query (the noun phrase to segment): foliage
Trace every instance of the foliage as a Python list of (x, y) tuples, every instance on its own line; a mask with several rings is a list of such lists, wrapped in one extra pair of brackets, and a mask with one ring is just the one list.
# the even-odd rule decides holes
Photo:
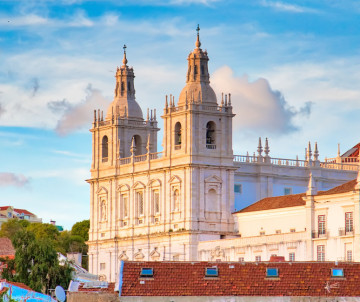
[(74, 224), (71, 230), (71, 234), (80, 236), (85, 240), (83, 241), (88, 241), (89, 237), (90, 220), (84, 220)]
[(0, 237), (6, 237), (12, 240), (12, 239), (17, 232), (24, 229), (28, 227), (30, 223), (26, 220), (14, 219), (10, 219), (6, 222), (2, 223), (0, 230)]
[(71, 280), (72, 269), (67, 262), (63, 266), (59, 264), (57, 252), (54, 248), (53, 242), (48, 239), (50, 238), (36, 238), (36, 234), (34, 232), (27, 230), (21, 230), (16, 233), (13, 239), (13, 244), (16, 250), (15, 259), (15, 268), (16, 272), (13, 276), (10, 271), (9, 273), (10, 267), (4, 270), (5, 275), (8, 276), (8, 280), (12, 281), (21, 282), (27, 285), (36, 291), (45, 293), (50, 288), (55, 288), (58, 284), (66, 288)]

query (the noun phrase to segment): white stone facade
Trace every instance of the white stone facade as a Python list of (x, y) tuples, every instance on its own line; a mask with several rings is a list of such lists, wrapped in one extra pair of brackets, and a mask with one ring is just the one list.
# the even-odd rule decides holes
[(291, 193), (306, 191), (309, 172), (313, 173), (321, 189), (335, 186), (355, 177), (358, 165), (348, 164), (321, 163), (314, 153), (314, 161), (310, 153), (306, 161), (270, 159), (268, 141), (265, 146), (263, 156), (261, 145), (256, 156), (234, 156), (232, 148), (232, 121), (233, 115), (230, 94), (223, 96), (219, 103), (210, 85), (207, 52), (202, 50), (198, 35), (195, 50), (188, 55), (188, 68), (186, 84), (180, 95), (177, 105), (173, 96), (167, 97), (162, 117), (164, 122), (163, 152), (157, 152), (157, 138), (158, 124), (155, 110), (148, 110), (146, 120), (135, 99), (134, 70), (128, 66), (125, 52), (122, 66), (117, 69), (115, 95), (104, 119), (102, 111), (95, 112), (92, 133), (92, 158), (90, 186), (89, 271), (113, 282), (117, 278), (119, 260), (200, 260), (205, 254), (198, 251), (205, 248), (203, 241), (209, 241), (238, 236), (232, 213), (264, 197), (284, 194), (284, 190), (290, 188)]
[[(268, 261), (272, 255), (283, 256), (288, 261), (360, 261), (360, 228), (359, 221), (360, 213), (359, 209), (360, 195), (359, 188), (354, 181), (350, 181), (354, 184), (347, 190), (341, 190), (337, 193), (332, 192), (316, 195), (316, 191), (302, 196), (305, 205), (289, 207), (239, 212), (234, 214), (236, 221), (236, 227), (241, 237), (236, 238), (203, 242), (199, 242), (199, 260), (244, 261)], [(288, 198), (293, 198), (293, 196), (283, 196), (283, 203)]]

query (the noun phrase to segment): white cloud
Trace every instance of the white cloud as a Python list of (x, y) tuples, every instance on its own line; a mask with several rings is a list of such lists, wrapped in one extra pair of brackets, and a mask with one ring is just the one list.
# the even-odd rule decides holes
[(0, 185), (1, 187), (10, 186), (23, 187), (29, 183), (29, 179), (23, 175), (22, 174), (18, 174), (7, 172), (0, 172)]
[(230, 67), (225, 66), (215, 71), (212, 77), (212, 84), (217, 91), (231, 92), (232, 98), (233, 112), (237, 114), (234, 119), (234, 128), (249, 131), (261, 131), (264, 133), (278, 133), (276, 134), (288, 133), (299, 129), (294, 123), (294, 117), (300, 114), (305, 115), (309, 115), (311, 110), (311, 103), (303, 104), (304, 107), (297, 110), (289, 105), (288, 103), (280, 92), (272, 89), (266, 79), (260, 78), (252, 82), (250, 82), (247, 76), (235, 77), (233, 72)]
[(80, 103), (73, 107), (68, 108), (63, 115), (59, 121), (55, 129), (59, 135), (64, 135), (68, 134), (73, 131), (81, 129), (85, 127), (88, 128), (91, 123), (94, 108), (105, 108), (109, 105), (109, 101), (105, 99), (99, 90), (94, 89), (89, 85), (86, 90), (86, 98)]
[(265, 7), (269, 7), (274, 9), (278, 11), (281, 11), (295, 13), (313, 13), (318, 12), (314, 9), (311, 9), (306, 7), (298, 6), (299, 5), (290, 4), (278, 1), (274, 1), (262, 0), (260, 4)]

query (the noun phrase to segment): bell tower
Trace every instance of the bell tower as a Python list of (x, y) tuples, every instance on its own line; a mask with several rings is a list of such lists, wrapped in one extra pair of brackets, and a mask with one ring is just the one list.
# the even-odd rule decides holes
[(208, 69), (208, 53), (200, 48), (201, 45), (198, 25), (197, 30), (197, 38), (195, 44), (195, 48), (188, 56), (188, 68), (186, 76), (186, 84), (180, 94), (177, 106), (175, 106), (175, 98), (166, 96), (165, 108), (163, 117), (164, 121), (164, 137), (163, 144), (165, 156), (178, 157), (191, 156), (191, 161), (200, 163), (205, 160), (208, 161), (210, 156), (214, 164), (224, 164), (233, 165), (232, 134), (232, 119), (234, 115), (232, 112), (231, 95), (222, 95), (221, 103), (218, 104), (216, 95), (210, 84), (210, 77)]
[[(158, 130), (156, 116), (156, 110), (151, 110), (151, 116), (148, 108), (146, 121), (144, 120), (142, 111), (135, 97), (134, 72), (133, 68), (127, 65), (128, 61), (126, 55), (126, 46), (124, 44), (123, 65), (117, 68), (115, 76), (116, 81), (114, 93), (114, 99), (108, 108), (107, 113), (104, 120), (103, 112), (98, 111), (94, 111), (93, 129), (89, 130), (93, 133), (93, 155), (92, 168), (95, 169), (112, 166), (116, 166), (116, 161), (122, 158), (128, 157), (133, 154), (136, 156), (150, 152), (157, 152), (157, 132)], [(148, 147), (148, 141), (152, 142)]]

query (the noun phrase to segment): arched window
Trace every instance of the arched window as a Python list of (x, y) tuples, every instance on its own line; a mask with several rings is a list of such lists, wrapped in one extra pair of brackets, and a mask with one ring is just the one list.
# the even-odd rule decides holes
[(176, 211), (180, 210), (180, 201), (179, 190), (177, 189), (175, 189), (173, 193), (173, 197), (174, 211)]
[(133, 136), (135, 147), (135, 156), (143, 154), (142, 151), (142, 144), (141, 137), (139, 135), (135, 135)]
[(205, 71), (204, 72), (204, 67), (205, 66), (201, 65), (201, 75), (204, 75)]
[(174, 139), (175, 139), (174, 143), (175, 145), (175, 149), (180, 149), (181, 147), (182, 138), (181, 133), (181, 123), (179, 122), (178, 121), (175, 125), (175, 134)]
[(121, 82), (121, 91), (124, 91), (124, 82)]
[(194, 73), (196, 76), (197, 72), (197, 65), (194, 65)]
[(102, 139), (102, 160), (103, 162), (107, 162), (108, 160), (108, 140), (107, 136), (104, 136)]
[(131, 89), (131, 85), (129, 80), (128, 82), (128, 85), (127, 88), (129, 92)]
[(215, 134), (216, 126), (214, 122), (211, 121), (207, 123), (206, 128), (206, 147), (209, 149), (216, 149), (216, 140)]

